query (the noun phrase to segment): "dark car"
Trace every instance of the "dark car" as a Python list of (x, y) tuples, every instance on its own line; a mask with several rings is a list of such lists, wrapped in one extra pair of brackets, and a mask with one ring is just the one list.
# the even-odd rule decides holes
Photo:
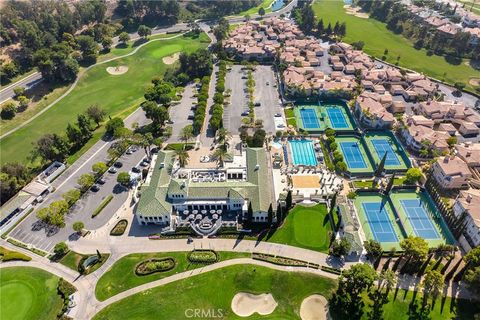
[(99, 186), (95, 184), (96, 185), (93, 185), (90, 189), (91, 191), (96, 192), (100, 190), (100, 187)]
[(118, 161), (114, 163), (114, 167), (119, 168), (120, 168), (124, 165), (120, 162)]
[(140, 168), (136, 167), (133, 167), (131, 171), (135, 173), (140, 173), (141, 172)]

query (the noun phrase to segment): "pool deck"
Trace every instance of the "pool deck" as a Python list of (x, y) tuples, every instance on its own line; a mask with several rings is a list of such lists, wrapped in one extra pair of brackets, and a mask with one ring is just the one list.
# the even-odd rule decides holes
[(391, 170), (406, 170), (411, 167), (410, 163), (406, 154), (403, 149), (395, 139), (390, 135), (386, 133), (382, 134), (383, 133), (369, 133), (364, 136), (366, 144), (369, 149), (372, 156), (376, 164), (380, 163), (382, 156), (378, 155), (375, 148), (373, 144), (373, 140), (380, 139), (385, 140), (389, 143), (396, 155), (400, 163), (401, 164), (395, 165), (390, 165), (386, 164), (384, 169)]
[[(370, 161), (366, 151), (363, 144), (361, 143), (361, 139), (358, 138), (353, 136), (338, 136), (334, 139), (338, 145), (338, 149), (342, 154), (344, 157), (344, 161), (347, 165), (348, 171), (352, 173), (356, 173), (371, 174), (374, 172), (373, 165)], [(344, 154), (340, 146), (341, 142), (354, 142), (358, 144), (361, 153), (364, 161), (366, 165), (366, 168), (350, 168), (347, 160), (346, 159)]]

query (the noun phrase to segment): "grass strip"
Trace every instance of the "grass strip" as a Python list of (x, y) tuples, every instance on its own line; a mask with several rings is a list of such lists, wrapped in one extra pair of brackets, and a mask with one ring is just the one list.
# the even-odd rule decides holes
[(92, 218), (96, 217), (108, 204), (113, 198), (113, 195), (110, 195), (106, 198), (105, 198), (95, 210), (92, 214)]

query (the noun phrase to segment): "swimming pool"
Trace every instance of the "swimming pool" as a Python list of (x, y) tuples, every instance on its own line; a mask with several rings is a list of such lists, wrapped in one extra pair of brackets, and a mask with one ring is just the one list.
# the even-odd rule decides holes
[(276, 0), (272, 3), (271, 8), (272, 12), (280, 10), (285, 5), (285, 1), (283, 0)]
[(317, 162), (313, 144), (311, 140), (294, 140), (289, 142), (291, 152), (292, 156), (292, 161), (294, 165), (299, 165), (316, 166)]

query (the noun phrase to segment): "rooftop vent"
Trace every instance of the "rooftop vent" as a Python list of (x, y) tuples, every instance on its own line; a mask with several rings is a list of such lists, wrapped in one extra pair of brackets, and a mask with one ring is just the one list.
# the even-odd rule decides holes
[(468, 203), (470, 203), (472, 199), (472, 195), (471, 194), (467, 194), (466, 201)]

